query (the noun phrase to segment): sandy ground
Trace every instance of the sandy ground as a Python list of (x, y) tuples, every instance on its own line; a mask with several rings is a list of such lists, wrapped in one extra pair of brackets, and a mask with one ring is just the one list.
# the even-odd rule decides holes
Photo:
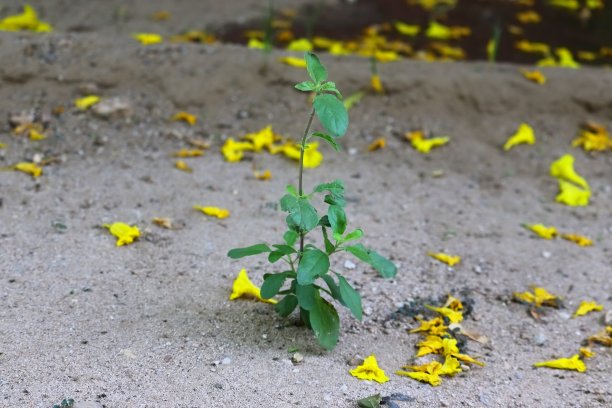
[[(284, 217), (275, 207), (286, 184), (295, 181), (298, 166), (282, 157), (264, 155), (236, 164), (225, 162), (218, 151), (224, 137), (236, 137), (271, 124), (278, 133), (299, 137), (309, 109), (305, 98), (290, 87), (305, 77), (301, 70), (274, 63), (267, 77), (258, 75), (261, 54), (237, 46), (163, 45), (144, 48), (128, 37), (130, 32), (145, 29), (146, 16), (157, 9), (170, 8), (175, 13), (197, 4), (206, 22), (258, 13), (250, 1), (243, 10), (237, 2), (223, 2), (214, 18), (204, 11), (212, 2), (129, 2), (133, 26), (113, 26), (104, 2), (34, 2), (59, 29), (51, 36), (0, 33), (0, 118), (24, 109), (69, 106), (63, 115), (51, 119), (51, 137), (37, 143), (11, 136), (8, 121), (1, 121), (2, 167), (39, 153), (61, 157), (37, 181), (20, 172), (0, 172), (0, 398), (3, 406), (49, 407), (71, 397), (78, 407), (353, 407), (357, 399), (373, 394), (405, 393), (415, 400), (399, 406), (502, 407), (604, 407), (612, 403), (611, 351), (597, 347), (585, 373), (532, 368), (533, 362), (575, 354), (584, 338), (602, 329), (602, 312), (575, 319), (569, 318), (580, 300), (593, 299), (611, 308), (612, 155), (589, 155), (569, 145), (582, 121), (595, 120), (612, 128), (612, 71), (547, 69), (549, 83), (542, 87), (523, 80), (516, 66), (477, 64), (431, 64), (405, 61), (380, 67), (390, 95), (369, 95), (351, 111), (351, 127), (339, 155), (326, 148), (324, 166), (306, 172), (306, 186), (339, 177), (347, 181), (349, 222), (366, 230), (364, 243), (389, 256), (400, 267), (396, 279), (385, 281), (363, 265), (345, 273), (364, 295), (364, 322), (356, 322), (343, 309), (341, 341), (332, 353), (321, 350), (308, 330), (277, 316), (268, 304), (227, 300), (233, 278), (243, 266), (259, 284), (266, 264), (258, 257), (234, 262), (224, 256), (229, 248), (280, 239)], [(488, 345), (469, 342), (466, 351), (486, 363), (434, 387), (392, 374), (413, 357), (419, 336), (405, 333), (415, 322), (410, 318), (389, 319), (398, 308), (416, 299), (439, 299), (451, 292), (473, 301), (474, 311), (464, 325), (490, 338)], [(565, 152), (574, 154), (577, 168), (593, 186), (592, 204), (582, 209), (555, 204), (556, 182), (548, 174), (548, 165)], [(102, 96), (128, 98), (134, 110), (132, 117), (106, 120), (71, 109), (71, 102), (94, 83)], [(369, 82), (367, 60), (321, 55), (342, 92), (352, 94)], [(548, 311), (539, 322), (530, 317), (525, 306), (510, 301), (512, 292), (525, 290), (535, 283), (564, 298), (564, 308)], [(184, 146), (188, 136), (210, 137), (214, 145), (205, 157), (188, 160), (195, 172), (188, 174), (174, 169), (170, 153)], [(520, 225), (539, 222), (592, 237), (596, 245), (585, 249), (565, 241), (536, 239)], [(403, 132), (418, 128), (451, 136), (451, 143), (425, 157), (417, 153), (403, 139)], [(384, 384), (364, 382), (349, 376), (350, 361), (373, 353), (392, 380)], [(121, 249), (100, 225), (116, 221), (138, 224), (145, 233), (140, 241)], [(500, 146), (523, 120), (535, 127), (538, 144), (503, 153)], [(195, 203), (230, 208), (232, 216), (225, 220), (206, 219), (191, 208)], [(426, 252), (443, 250), (463, 256), (462, 263), (451, 269), (429, 258)], [(167, 121), (179, 109), (197, 114), (200, 120), (194, 128)], [(150, 223), (153, 216), (171, 217), (180, 228), (166, 231)], [(386, 150), (366, 152), (368, 142), (382, 135), (389, 141)], [(273, 171), (272, 181), (253, 180), (252, 165)], [(293, 366), (288, 348), (299, 347), (305, 361)], [(86, 20), (92, 29), (68, 33), (70, 26)], [(75, 20), (63, 14), (70, 3)]]

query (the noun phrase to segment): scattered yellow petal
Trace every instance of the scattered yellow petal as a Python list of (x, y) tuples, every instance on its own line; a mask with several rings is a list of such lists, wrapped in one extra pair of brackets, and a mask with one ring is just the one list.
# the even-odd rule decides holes
[(431, 374), (424, 372), (408, 372), (399, 370), (401, 371), (396, 371), (397, 375), (409, 377), (419, 381), (428, 383), (433, 386), (437, 386), (441, 384), (441, 380), (438, 374)]
[(306, 62), (303, 58), (288, 56), (284, 57), (280, 57), (278, 60), (282, 63), (291, 66), (299, 68), (306, 68)]
[(272, 174), (270, 170), (266, 170), (264, 171), (254, 171), (254, 176), (256, 179), (264, 181), (269, 180), (272, 178)]
[(559, 179), (559, 187), (560, 193), (557, 195), (556, 200), (558, 202), (570, 206), (586, 206), (588, 205), (591, 193), (589, 190), (585, 190), (569, 182)]
[(229, 162), (237, 162), (241, 160), (243, 156), (244, 151), (254, 150), (253, 144), (249, 142), (237, 142), (232, 138), (228, 138), (222, 147), (221, 151), (225, 158)]
[(250, 38), (247, 44), (247, 47), (253, 49), (263, 49), (266, 47), (265, 46), (264, 42), (256, 38)]
[(181, 111), (177, 113), (172, 117), (173, 122), (174, 121), (182, 121), (190, 125), (191, 126), (195, 125), (197, 121), (197, 116), (184, 111)]
[[(317, 150), (320, 143), (316, 142), (312, 142), (306, 146), (304, 153), (304, 163), (303, 161), (304, 168), (314, 168), (319, 166), (323, 160), (323, 155)], [(295, 143), (291, 142), (284, 145), (279, 148), (274, 146), (270, 148), (270, 152), (274, 155), (278, 148), (285, 155), (285, 156), (294, 160), (300, 160), (301, 151), (300, 147)]]
[(555, 360), (535, 363), (534, 366), (537, 367), (545, 367), (558, 369), (573, 370), (580, 372), (586, 371), (586, 366), (582, 360), (580, 360), (580, 355), (576, 354), (570, 358), (563, 358)]
[(45, 32), (51, 32), (52, 28), (50, 24), (39, 20), (36, 11), (31, 6), (26, 4), (21, 14), (9, 16), (0, 21), (0, 31), (22, 31)]
[(518, 21), (524, 24), (538, 23), (542, 20), (539, 14), (533, 10), (528, 10), (526, 11), (517, 13), (516, 16)]
[(510, 25), (507, 27), (509, 34), (520, 36), (518, 35), (523, 35), (524, 31), (522, 27), (515, 25)]
[(604, 151), (612, 148), (612, 140), (607, 130), (602, 125), (590, 122), (583, 125), (578, 137), (572, 141), (572, 147), (581, 147), (586, 151)]
[(47, 137), (44, 133), (37, 131), (39, 130), (34, 129), (30, 129), (29, 136), (30, 139), (34, 141), (38, 141), (46, 139)]
[(561, 234), (561, 238), (562, 238), (575, 243), (580, 246), (591, 246), (593, 245), (593, 241), (587, 237), (581, 235), (575, 234)]
[(230, 300), (234, 300), (241, 297), (253, 298), (265, 303), (276, 304), (277, 301), (273, 299), (265, 299), (261, 297), (260, 289), (252, 283), (248, 276), (246, 269), (242, 269), (233, 283), (232, 292), (229, 298)]
[(313, 50), (313, 46), (312, 42), (305, 38), (303, 38), (295, 40), (288, 44), (287, 49), (287, 50), (291, 51), (304, 52), (308, 52)]
[(481, 366), (485, 366), (485, 364), (481, 362), (476, 360), (469, 356), (465, 354), (459, 353), (453, 353), (452, 356), (453, 357), (464, 362), (475, 364)]
[(243, 137), (252, 144), (252, 148), (255, 152), (259, 152), (264, 148), (270, 148), (274, 142), (281, 138), (273, 132), (271, 124), (264, 128), (257, 132), (247, 134)]
[(426, 307), (427, 308), (440, 314), (447, 318), (448, 318), (451, 323), (458, 323), (462, 321), (463, 319), (463, 315), (461, 312), (453, 310), (449, 308), (443, 307), (434, 307), (429, 305), (425, 305)]
[(458, 39), (465, 36), (469, 36), (471, 33), (470, 27), (456, 27), (458, 26), (451, 27), (445, 26), (432, 20), (426, 32), (427, 37), (441, 40)]
[(419, 349), (416, 356), (419, 357), (430, 354), (434, 353), (435, 354), (439, 354), (443, 349), (443, 342), (441, 337), (434, 335), (428, 335), (425, 340), (421, 341), (422, 342), (417, 343), (417, 347), (419, 347)]
[(202, 156), (204, 153), (204, 151), (199, 149), (182, 149), (173, 153), (173, 157), (183, 158), (198, 157)]
[(418, 366), (404, 366), (403, 368), (418, 372), (425, 372), (431, 374), (438, 374), (442, 368), (442, 364), (435, 360), (428, 363)]
[(516, 133), (508, 139), (504, 145), (504, 150), (507, 151), (517, 145), (524, 144), (529, 144), (531, 145), (535, 143), (535, 135), (533, 129), (529, 125), (525, 123), (521, 123)]
[(577, 52), (577, 57), (582, 60), (585, 61), (593, 61), (597, 59), (597, 55), (595, 52), (585, 51), (581, 51)]
[(542, 72), (538, 70), (531, 71), (525, 70), (521, 71), (524, 77), (528, 80), (534, 82), (538, 84), (543, 85), (545, 84), (547, 79), (546, 78)]
[(140, 236), (140, 232), (137, 226), (131, 226), (125, 223), (120, 222), (116, 222), (112, 224), (104, 224), (103, 227), (108, 229), (111, 234), (117, 238), (116, 246), (121, 246), (131, 244), (134, 240)]
[(343, 102), (346, 109), (349, 110), (354, 106), (360, 102), (364, 95), (364, 91), (359, 91), (345, 98), (344, 98)]
[(598, 333), (589, 337), (588, 340), (590, 342), (594, 342), (602, 345), (608, 347), (612, 347), (612, 326), (606, 326), (606, 328)]
[(557, 234), (557, 230), (554, 226), (546, 227), (545, 225), (541, 224), (532, 224), (530, 225), (526, 225), (525, 227), (532, 231), (542, 238), (549, 240), (554, 238)]
[(379, 368), (375, 356), (371, 355), (364, 360), (363, 364), (349, 371), (351, 375), (357, 378), (364, 380), (373, 380), (379, 383), (384, 383), (390, 380), (385, 374), (383, 370)]
[(579, 349), (580, 355), (584, 358), (591, 358), (595, 356), (597, 354), (588, 347), (582, 347)]
[(440, 369), (439, 374), (442, 375), (448, 375), (453, 376), (458, 373), (462, 372), (461, 365), (458, 360), (458, 359), (452, 356), (446, 355), (444, 363)]
[(409, 331), (409, 333), (426, 332), (432, 335), (436, 336), (440, 336), (446, 333), (448, 327), (444, 325), (444, 321), (441, 317), (437, 317), (427, 321), (423, 320), (419, 320), (422, 324), (418, 327)]
[(0, 143), (0, 149), (3, 149), (7, 147), (8, 146), (4, 143)]
[(386, 139), (383, 137), (382, 137), (375, 139), (368, 147), (368, 151), (375, 151), (384, 148), (386, 145)]
[(527, 303), (534, 304), (535, 307), (539, 307), (543, 305), (547, 306), (556, 307), (557, 305), (558, 297), (550, 293), (546, 289), (539, 287), (532, 287), (533, 293), (528, 292), (518, 293), (514, 293), (514, 297), (517, 299)]
[(449, 45), (445, 43), (437, 42), (430, 43), (430, 47), (440, 54), (441, 57), (446, 58), (453, 60), (461, 60), (465, 59), (465, 53), (463, 49), (459, 47), (454, 47)]
[(461, 257), (460, 256), (456, 256), (450, 255), (443, 253), (435, 253), (429, 252), (428, 255), (433, 258), (445, 263), (450, 266), (453, 266), (457, 264), (461, 261)]
[(420, 31), (420, 26), (416, 25), (410, 25), (402, 22), (396, 21), (394, 24), (395, 29), (401, 34), (412, 37), (416, 36)]
[(581, 187), (586, 190), (589, 190), (589, 186), (586, 180), (577, 173), (574, 169), (574, 158), (571, 154), (566, 154), (551, 164), (550, 168), (550, 172), (551, 176), (558, 178), (559, 180), (563, 180), (574, 184)]
[(572, 54), (570, 50), (566, 48), (557, 48), (555, 51), (559, 60), (558, 64), (560, 67), (573, 68), (577, 68), (581, 65), (575, 61)]
[(515, 43), (515, 48), (524, 52), (531, 53), (537, 53), (545, 55), (550, 55), (550, 47), (544, 43), (532, 42), (525, 40), (523, 40)]
[(148, 45), (152, 45), (157, 44), (163, 42), (163, 38), (161, 35), (154, 33), (137, 33), (132, 35), (132, 37), (138, 41), (143, 45), (147, 46)]
[(381, 77), (377, 74), (372, 74), (371, 77), (370, 85), (371, 87), (376, 93), (383, 94), (385, 93), (385, 90), (382, 84)]
[(429, 153), (431, 149), (436, 147), (445, 145), (450, 141), (450, 137), (438, 137), (425, 139), (423, 131), (413, 131), (405, 134), (406, 139), (410, 141), (413, 147), (418, 151), (425, 154)]
[(448, 308), (449, 308), (455, 311), (459, 311), (463, 310), (463, 305), (461, 301), (449, 294), (446, 302), (443, 307)]
[(201, 206), (197, 205), (193, 207), (193, 208), (200, 211), (209, 216), (214, 217), (221, 219), (225, 219), (225, 218), (229, 217), (230, 213), (229, 210), (217, 207), (207, 206)]
[(596, 302), (592, 301), (582, 301), (580, 305), (578, 307), (574, 314), (574, 317), (583, 316), (593, 311), (602, 311), (603, 309), (603, 305), (597, 304)]
[(92, 106), (100, 102), (100, 97), (96, 95), (89, 95), (75, 100), (74, 103), (77, 108), (81, 110), (86, 110), (90, 108)]
[(13, 169), (30, 175), (34, 178), (37, 178), (42, 175), (43, 171), (43, 169), (34, 163), (28, 162), (19, 162), (13, 166)]
[(193, 169), (189, 166), (187, 164), (184, 160), (177, 160), (175, 163), (175, 168), (177, 168), (177, 169), (185, 172), (192, 173), (193, 171)]
[(163, 228), (168, 229), (172, 229), (173, 225), (172, 226), (172, 221), (170, 218), (162, 217), (156, 217), (152, 219), (152, 223)]
[(196, 147), (197, 149), (204, 150), (210, 148), (210, 142), (208, 141), (197, 138), (190, 138), (186, 140), (190, 145)]

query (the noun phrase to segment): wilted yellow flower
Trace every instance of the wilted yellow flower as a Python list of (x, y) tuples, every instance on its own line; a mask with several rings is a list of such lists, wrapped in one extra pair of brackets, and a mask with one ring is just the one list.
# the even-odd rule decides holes
[(30, 175), (34, 178), (37, 178), (41, 176), (43, 172), (43, 169), (34, 163), (30, 162), (19, 162), (13, 166), (13, 169)]
[(50, 24), (39, 20), (36, 11), (31, 6), (26, 4), (21, 14), (9, 16), (0, 21), (0, 31), (23, 31), (46, 32), (51, 32), (52, 28)]
[(445, 145), (450, 141), (450, 137), (440, 137), (430, 138), (426, 139), (422, 131), (413, 131), (405, 134), (405, 137), (410, 141), (412, 146), (418, 151), (425, 154), (429, 153), (432, 148)]
[(204, 151), (199, 149), (184, 149), (184, 148), (180, 150), (173, 153), (173, 157), (185, 158), (196, 157), (202, 156), (204, 153)]
[(536, 11), (532, 10), (528, 10), (526, 11), (517, 13), (516, 16), (518, 21), (524, 24), (537, 23), (538, 23), (542, 20), (540, 16)]
[(588, 347), (582, 347), (579, 349), (580, 355), (584, 358), (591, 358), (595, 356), (597, 354)]
[(586, 180), (577, 173), (574, 169), (574, 157), (569, 154), (565, 154), (557, 160), (551, 164), (550, 168), (550, 172), (551, 176), (558, 178), (559, 180), (563, 180), (574, 184), (581, 187), (586, 190), (590, 190), (589, 185)]
[(589, 122), (583, 125), (578, 137), (572, 141), (572, 147), (581, 147), (587, 151), (604, 151), (612, 148), (612, 140), (607, 130), (602, 126), (598, 124)]
[(580, 354), (576, 354), (570, 358), (563, 358), (555, 360), (535, 363), (534, 366), (537, 367), (545, 367), (558, 369), (573, 370), (580, 372), (586, 371), (586, 366), (580, 358)]
[(288, 56), (284, 57), (280, 57), (278, 60), (282, 63), (291, 66), (299, 68), (306, 68), (306, 62), (303, 58)]
[(550, 47), (544, 43), (532, 42), (525, 40), (523, 40), (515, 43), (515, 48), (524, 52), (531, 53), (539, 53), (545, 55), (550, 55)]
[[(307, 145), (304, 151), (304, 160), (303, 162), (304, 168), (314, 168), (319, 166), (323, 160), (323, 155), (318, 150), (319, 142), (312, 142)], [(289, 142), (280, 147), (272, 146), (269, 151), (273, 154), (280, 150), (285, 156), (294, 160), (300, 160), (301, 151), (300, 146), (293, 142)]]
[(461, 27), (455, 26), (451, 27), (445, 26), (437, 22), (432, 21), (429, 26), (426, 32), (426, 36), (430, 38), (445, 40), (454, 39), (458, 39), (465, 36), (469, 36), (471, 33), (470, 27)]
[(416, 356), (419, 357), (433, 353), (438, 354), (443, 350), (443, 345), (442, 338), (438, 336), (434, 335), (428, 335), (425, 340), (421, 341), (422, 342), (417, 343), (417, 347), (419, 347), (419, 349)]
[(349, 371), (351, 375), (357, 378), (364, 380), (373, 380), (379, 383), (384, 383), (390, 380), (385, 374), (383, 370), (378, 367), (377, 361), (374, 355), (371, 355), (364, 360), (363, 364)]
[(229, 210), (217, 207), (209, 206), (203, 206), (195, 205), (197, 206), (193, 206), (193, 208), (200, 211), (209, 216), (214, 217), (221, 219), (225, 219), (225, 218), (229, 217), (230, 213)]
[(384, 148), (386, 145), (386, 139), (383, 137), (382, 137), (375, 139), (368, 147), (368, 151), (375, 151)]
[(426, 307), (427, 308), (438, 313), (447, 318), (452, 323), (458, 323), (462, 321), (463, 317), (462, 312), (454, 310), (450, 308), (444, 307), (434, 307), (429, 305), (425, 305)]
[(412, 372), (402, 371), (397, 371), (396, 374), (401, 376), (405, 376), (437, 386), (441, 383), (440, 375), (444, 375), (453, 376), (462, 371), (458, 360), (451, 356), (446, 356), (445, 359), (444, 364), (439, 363), (437, 360), (420, 366), (406, 366), (402, 368), (412, 370)]
[(103, 227), (108, 229), (111, 234), (117, 238), (116, 246), (121, 246), (130, 244), (136, 239), (140, 236), (140, 232), (137, 226), (131, 226), (125, 223), (120, 222), (116, 222), (112, 224), (104, 224)]
[(137, 33), (132, 35), (132, 37), (138, 41), (143, 45), (147, 46), (148, 45), (152, 45), (157, 44), (163, 42), (163, 38), (161, 35), (154, 33)]
[(152, 223), (163, 228), (168, 229), (172, 229), (173, 225), (172, 226), (172, 221), (170, 218), (160, 217), (156, 217), (152, 219)]
[(275, 304), (278, 302), (273, 299), (265, 299), (261, 297), (260, 289), (252, 283), (247, 274), (246, 269), (242, 269), (233, 283), (232, 292), (230, 295), (229, 299), (233, 300), (244, 297), (253, 298), (265, 303)]
[(580, 246), (591, 246), (593, 245), (593, 241), (587, 237), (581, 235), (573, 234), (561, 234), (562, 238), (570, 241), (575, 243)]
[(175, 168), (182, 171), (189, 173), (193, 173), (193, 169), (183, 160), (177, 160), (175, 163)]
[(48, 137), (42, 132), (37, 131), (39, 130), (34, 129), (30, 129), (29, 136), (30, 139), (34, 141), (38, 141), (46, 139)]
[(250, 151), (254, 150), (253, 144), (249, 142), (237, 142), (232, 138), (228, 138), (222, 147), (221, 151), (227, 161), (232, 162), (236, 162), (241, 160), (245, 151)]
[(272, 174), (270, 170), (266, 170), (264, 171), (254, 171), (254, 177), (259, 180), (265, 181), (271, 179), (272, 175)]
[(450, 255), (443, 253), (435, 253), (429, 252), (428, 255), (433, 258), (445, 263), (450, 266), (453, 266), (457, 264), (461, 261), (461, 257), (460, 256), (456, 256)]
[(558, 66), (562, 67), (571, 68), (577, 68), (581, 65), (575, 61), (572, 54), (570, 50), (566, 48), (557, 48), (555, 51), (557, 55), (558, 59)]
[(274, 142), (281, 138), (273, 132), (271, 124), (264, 128), (257, 132), (246, 134), (243, 138), (252, 143), (253, 149), (255, 152), (259, 152), (264, 148), (270, 148)]
[(382, 84), (381, 77), (377, 74), (372, 74), (371, 77), (370, 85), (371, 87), (376, 93), (383, 94), (385, 93), (385, 90)]
[(597, 304), (596, 302), (592, 301), (582, 301), (578, 307), (574, 314), (574, 317), (583, 316), (593, 311), (602, 311), (603, 309), (603, 305)]
[(543, 305), (553, 307), (557, 307), (558, 297), (550, 293), (546, 289), (539, 287), (532, 287), (533, 293), (528, 292), (518, 293), (519, 292), (514, 293), (514, 297), (519, 300), (528, 303), (534, 304), (535, 307), (539, 307)]
[(86, 110), (90, 108), (92, 106), (100, 102), (100, 97), (96, 95), (89, 95), (75, 100), (74, 103), (77, 108), (81, 110)]
[(400, 370), (395, 372), (397, 375), (409, 377), (419, 381), (428, 383), (433, 386), (437, 386), (441, 384), (441, 380), (438, 374), (432, 374), (425, 372), (409, 372)]
[(521, 123), (516, 133), (508, 139), (504, 145), (504, 150), (507, 151), (517, 145), (522, 144), (534, 144), (536, 140), (535, 139), (535, 135), (533, 129), (529, 125), (525, 123)]
[(589, 343), (594, 342), (602, 345), (608, 347), (612, 347), (612, 326), (606, 326), (606, 328), (598, 333), (589, 337), (588, 339)]
[(416, 36), (420, 31), (420, 26), (416, 25), (411, 25), (401, 22), (397, 21), (393, 23), (395, 28), (400, 34), (406, 35), (412, 37)]
[(545, 225), (541, 224), (532, 224), (530, 225), (525, 225), (525, 227), (532, 231), (542, 238), (549, 240), (554, 238), (557, 234), (557, 230), (554, 226), (546, 227)]
[(453, 310), (458, 311), (463, 310), (463, 305), (461, 301), (451, 295), (448, 295), (447, 301), (445, 303), (443, 307), (452, 309)]
[(304, 52), (308, 52), (313, 50), (313, 45), (311, 41), (305, 38), (301, 38), (293, 41), (288, 44), (287, 49), (287, 50), (292, 51)]
[(584, 206), (588, 205), (591, 193), (589, 190), (585, 190), (569, 182), (559, 179), (559, 189), (560, 191), (556, 198), (557, 202), (570, 206)]
[(541, 71), (535, 70), (534, 71), (522, 70), (521, 72), (526, 79), (541, 85), (545, 84), (547, 79)]
[(197, 121), (197, 116), (190, 113), (184, 111), (180, 111), (175, 114), (172, 118), (173, 121), (182, 121), (190, 125), (191, 126), (195, 125)]
[(437, 336), (441, 336), (445, 334), (448, 328), (444, 323), (443, 318), (437, 317), (427, 321), (419, 319), (422, 324), (418, 327), (409, 331), (409, 333), (426, 332), (432, 335)]

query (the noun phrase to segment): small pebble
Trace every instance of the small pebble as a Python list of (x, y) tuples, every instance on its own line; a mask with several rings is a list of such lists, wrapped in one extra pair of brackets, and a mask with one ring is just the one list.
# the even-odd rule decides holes
[(604, 324), (607, 326), (611, 326), (612, 324), (612, 310), (609, 311), (608, 310), (604, 317)]
[(304, 359), (303, 355), (301, 353), (297, 352), (295, 353), (294, 353), (292, 357), (292, 361), (294, 364), (298, 364), (302, 362)]
[(538, 346), (543, 346), (547, 341), (547, 336), (543, 333), (545, 332), (539, 332), (535, 334), (533, 339), (534, 343)]
[(349, 260), (345, 260), (344, 264), (344, 268), (351, 270), (356, 268), (356, 264)]
[(483, 271), (481, 266), (480, 265), (476, 265), (473, 267), (473, 271), (477, 274), (481, 274)]
[(547, 251), (544, 251), (543, 250), (542, 255), (545, 259), (549, 259), (552, 255), (551, 253)]
[(221, 362), (222, 365), (227, 365), (231, 364), (232, 361), (230, 357), (226, 357), (222, 359)]
[(358, 149), (356, 148), (349, 148), (348, 151), (349, 155), (356, 155), (358, 153)]

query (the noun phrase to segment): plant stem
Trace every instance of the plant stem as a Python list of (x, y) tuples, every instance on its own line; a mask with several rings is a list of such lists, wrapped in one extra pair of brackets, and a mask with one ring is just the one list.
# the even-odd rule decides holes
[[(302, 138), (301, 145), (301, 149), (299, 167), (299, 179), (298, 190), (299, 196), (303, 196), (303, 171), (304, 153), (308, 136), (312, 122), (315, 114), (315, 110), (313, 106), (310, 114), (309, 119)], [(301, 259), (304, 247), (304, 233), (300, 233), (300, 254), (299, 259)]]

